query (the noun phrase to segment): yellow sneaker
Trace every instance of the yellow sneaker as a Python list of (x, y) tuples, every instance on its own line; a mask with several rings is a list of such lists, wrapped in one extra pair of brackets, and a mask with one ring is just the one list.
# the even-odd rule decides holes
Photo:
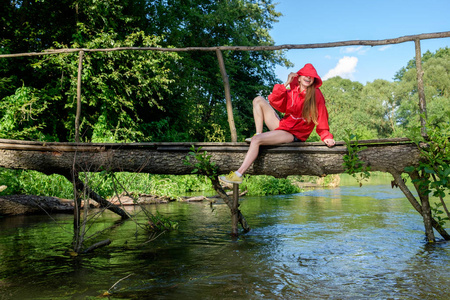
[(256, 136), (257, 135), (260, 133), (256, 133), (251, 137), (250, 138), (246, 138), (245, 140), (246, 141), (244, 142), (251, 143), (252, 137)]
[(219, 176), (219, 179), (225, 182), (235, 184), (241, 184), (242, 182), (242, 177), (237, 176), (233, 171), (228, 174), (229, 175), (223, 176)]

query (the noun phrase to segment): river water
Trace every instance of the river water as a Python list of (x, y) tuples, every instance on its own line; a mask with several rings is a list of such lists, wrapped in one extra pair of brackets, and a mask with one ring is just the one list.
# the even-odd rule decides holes
[(164, 234), (153, 240), (131, 221), (119, 224), (117, 215), (106, 212), (91, 222), (90, 233), (113, 226), (96, 239), (110, 238), (112, 243), (91, 253), (72, 257), (70, 251), (73, 224), (71, 215), (35, 216), (0, 218), (0, 299), (98, 299), (108, 291), (110, 299), (450, 299), (450, 246), (447, 241), (428, 246), (424, 241), (423, 221), (398, 189), (393, 189), (387, 184), (367, 184), (362, 186), (345, 186), (329, 189), (318, 189), (292, 195), (260, 197), (245, 197), (241, 199), (241, 210), (253, 230), (236, 238), (231, 237), (230, 210), (222, 203), (188, 203), (178, 202), (147, 207), (153, 212), (158, 211), (163, 215), (179, 222), (178, 230)]

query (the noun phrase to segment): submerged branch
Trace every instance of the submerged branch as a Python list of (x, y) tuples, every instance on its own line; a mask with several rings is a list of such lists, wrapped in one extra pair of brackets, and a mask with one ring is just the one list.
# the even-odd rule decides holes
[[(74, 181), (78, 190), (82, 191), (86, 191), (86, 194), (92, 199), (97, 202), (100, 206), (105, 208), (117, 214), (123, 218), (121, 219), (128, 219), (129, 215), (123, 210), (119, 207), (117, 205), (113, 204), (99, 195), (95, 192), (88, 186), (81, 181), (77, 175), (74, 179)], [(69, 181), (72, 178), (68, 177)]]
[(91, 252), (96, 249), (111, 244), (111, 240), (107, 239), (102, 241), (101, 241), (90, 246), (90, 247), (83, 251), (83, 253), (87, 253)]
[(395, 172), (391, 172), (391, 173), (395, 180), (397, 185), (412, 205), (416, 210), (418, 212), (422, 215), (422, 208), (420, 204), (414, 196), (406, 185), (400, 173)]

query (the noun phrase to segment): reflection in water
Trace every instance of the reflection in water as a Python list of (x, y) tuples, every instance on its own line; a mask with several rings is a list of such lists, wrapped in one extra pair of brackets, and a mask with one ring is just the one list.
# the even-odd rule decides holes
[[(208, 203), (176, 203), (154, 206), (148, 208), (180, 222), (179, 230), (165, 234), (153, 242), (143, 245), (147, 236), (134, 234), (140, 231), (133, 222), (128, 222), (109, 231), (106, 236), (113, 240), (112, 244), (91, 254), (72, 258), (68, 254), (71, 238), (72, 215), (56, 215), (53, 222), (47, 216), (6, 218), (0, 219), (0, 299), (83, 299), (100, 295), (114, 286), (110, 291), (116, 299), (260, 299), (362, 299), (366, 298), (393, 299), (443, 299), (450, 294), (450, 247), (447, 242), (431, 246), (424, 244), (423, 221), (399, 191), (384, 185), (374, 186), (367, 185), (362, 187), (345, 187), (309, 191), (295, 195), (268, 197), (246, 197), (241, 200), (241, 210), (252, 228), (251, 232), (232, 240), (229, 209), (223, 204), (217, 204), (211, 209)], [(117, 220), (117, 216), (107, 212), (93, 226), (94, 231), (106, 228)]]

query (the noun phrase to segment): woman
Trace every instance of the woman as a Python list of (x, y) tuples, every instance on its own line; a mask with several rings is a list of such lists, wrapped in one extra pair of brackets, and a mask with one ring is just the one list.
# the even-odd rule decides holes
[[(229, 183), (238, 184), (242, 183), (242, 176), (256, 159), (261, 145), (272, 145), (293, 142), (306, 141), (314, 128), (324, 143), (329, 147), (335, 146), (335, 142), (332, 135), (329, 131), (328, 120), (328, 115), (324, 98), (319, 88), (323, 83), (312, 64), (307, 64), (296, 73), (290, 73), (285, 84), (276, 84), (268, 98), (269, 102), (260, 96), (256, 97), (253, 101), (253, 111), (256, 129), (256, 133), (250, 140), (250, 147), (242, 164), (238, 170), (227, 175), (218, 177), (222, 180)], [(280, 112), (285, 113), (284, 117), (280, 120), (274, 108)], [(270, 131), (262, 133), (264, 122)], [(290, 89), (286, 88), (290, 85)]]

